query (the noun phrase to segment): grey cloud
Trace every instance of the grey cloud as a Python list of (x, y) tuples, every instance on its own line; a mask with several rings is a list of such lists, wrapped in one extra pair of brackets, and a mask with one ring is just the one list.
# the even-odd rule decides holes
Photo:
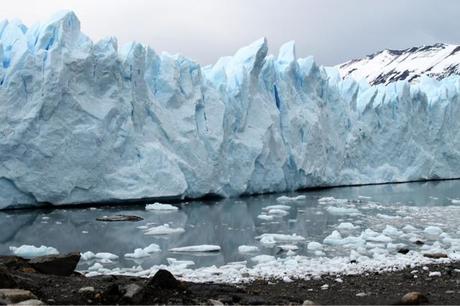
[(4, 3), (0, 15), (0, 19), (20, 18), (27, 24), (46, 19), (56, 11), (62, 9), (73, 9), (82, 21), (82, 30), (95, 40), (108, 36), (117, 36), (122, 44), (132, 40), (148, 44), (158, 51), (179, 52), (204, 64), (214, 63), (220, 56), (232, 54), (239, 48), (262, 36), (267, 37), (272, 53), (276, 53), (281, 44), (292, 39), (296, 41), (298, 56), (314, 55), (319, 63), (329, 65), (338, 63), (386, 48), (405, 48), (417, 45), (443, 42), (460, 44), (460, 19), (458, 15), (460, 11), (460, 0), (387, 0), (383, 1), (363, 0), (154, 0), (97, 0), (15, 0)]

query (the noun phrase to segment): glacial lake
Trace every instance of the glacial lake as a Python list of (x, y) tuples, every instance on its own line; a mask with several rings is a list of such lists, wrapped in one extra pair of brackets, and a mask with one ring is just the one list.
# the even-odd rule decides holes
[[(406, 248), (418, 253), (435, 252), (456, 253), (460, 247), (460, 181), (431, 182), (335, 188), (309, 192), (284, 194), (289, 197), (304, 196), (297, 200), (280, 201), (282, 194), (264, 195), (242, 198), (203, 202), (197, 201), (175, 204), (179, 209), (175, 211), (160, 211), (146, 210), (144, 205), (62, 209), (45, 209), (6, 211), (0, 212), (0, 251), (2, 255), (12, 254), (10, 246), (18, 247), (22, 245), (48, 246), (56, 248), (61, 253), (76, 251), (107, 252), (120, 256), (116, 260), (101, 262), (105, 269), (138, 267), (139, 271), (157, 265), (171, 265), (171, 259), (181, 261), (192, 261), (191, 269), (214, 266), (218, 267), (235, 262), (243, 262), (249, 268), (264, 260), (251, 260), (260, 255), (270, 255), (276, 258), (299, 256), (303, 258), (328, 257), (349, 257), (352, 250), (364, 256), (371, 258), (379, 254), (397, 256), (399, 248)], [(171, 252), (170, 249), (193, 245), (216, 245), (222, 247), (220, 252), (184, 253)], [(137, 222), (106, 222), (96, 221), (97, 217), (109, 216), (118, 214), (139, 216), (145, 220)], [(161, 250), (142, 258), (126, 258), (124, 254), (131, 253), (137, 248), (144, 248), (152, 243), (157, 244)], [(146, 230), (166, 224), (173, 229), (183, 229), (183, 232), (160, 235), (147, 235)], [(283, 234), (294, 239), (267, 244), (260, 241), (263, 234)], [(80, 260), (79, 271), (87, 271), (98, 259)], [(339, 239), (347, 237), (362, 237), (363, 244), (345, 243)], [(241, 245), (257, 246), (258, 250), (248, 253), (238, 251)], [(308, 248), (309, 242), (318, 242), (322, 248)], [(266, 207), (278, 205), (270, 211)], [(289, 206), (278, 210), (279, 205)], [(423, 245), (414, 242), (423, 240)]]

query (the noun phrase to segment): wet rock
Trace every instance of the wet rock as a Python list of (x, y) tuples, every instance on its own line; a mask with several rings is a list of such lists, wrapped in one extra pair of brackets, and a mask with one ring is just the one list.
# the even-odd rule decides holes
[(16, 288), (17, 285), (15, 281), (9, 272), (4, 266), (0, 266), (0, 288)]
[(399, 248), (397, 252), (401, 254), (405, 254), (404, 255), (408, 253), (409, 253), (410, 250), (406, 248)]
[(41, 273), (46, 274), (56, 275), (63, 276), (70, 276), (74, 271), (80, 259), (80, 252), (74, 252), (64, 255), (53, 255), (37, 257), (30, 260), (32, 267)]
[(448, 258), (448, 255), (443, 253), (434, 253), (430, 254), (425, 254), (422, 256), (429, 258), (435, 259)]
[(15, 270), (19, 271), (19, 270), (27, 268), (31, 268), (31, 267), (26, 259), (16, 256), (1, 256), (0, 259), (0, 264), (5, 266), (7, 269), (11, 270)]
[(27, 290), (19, 289), (0, 289), (0, 299), (5, 300), (11, 303), (17, 303), (28, 300), (34, 300), (38, 298), (31, 292)]
[(166, 289), (176, 289), (181, 287), (181, 282), (176, 279), (170, 272), (166, 270), (160, 269), (153, 277), (149, 279), (147, 283), (147, 287), (154, 287)]
[(120, 291), (123, 292), (122, 301), (123, 303), (130, 304), (139, 304), (142, 300), (144, 295), (144, 291), (142, 287), (136, 284), (132, 283), (132, 284), (125, 285), (120, 287)]
[(144, 220), (142, 217), (131, 215), (115, 215), (111, 216), (105, 216), (97, 218), (96, 219), (97, 221), (110, 222), (136, 222)]
[(416, 240), (414, 243), (417, 245), (424, 245), (425, 243), (424, 242), (420, 240)]
[(402, 305), (419, 305), (423, 303), (428, 303), (428, 300), (426, 296), (419, 292), (410, 292), (406, 294), (401, 298), (400, 303)]

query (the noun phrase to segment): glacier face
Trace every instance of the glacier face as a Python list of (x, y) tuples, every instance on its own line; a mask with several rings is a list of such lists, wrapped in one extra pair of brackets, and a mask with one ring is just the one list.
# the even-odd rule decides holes
[(204, 67), (180, 55), (160, 54), (138, 43), (131, 43), (119, 49), (115, 39), (110, 38), (94, 43), (81, 32), (78, 18), (71, 12), (61, 12), (46, 22), (29, 28), (17, 22), (0, 22), (0, 208), (51, 203), (57, 205), (131, 199), (171, 197), (199, 197), (210, 193), (227, 197), (254, 193), (287, 191), (305, 187), (402, 181), (421, 179), (459, 177), (460, 165), (458, 125), (460, 80), (454, 77), (440, 81), (424, 78), (415, 86), (401, 81), (386, 86), (373, 86), (350, 79), (341, 80), (338, 70), (318, 66), (312, 58), (296, 59), (294, 42), (284, 44), (277, 57), (268, 54), (267, 40), (261, 39), (241, 49), (233, 56), (221, 58), (215, 65)]

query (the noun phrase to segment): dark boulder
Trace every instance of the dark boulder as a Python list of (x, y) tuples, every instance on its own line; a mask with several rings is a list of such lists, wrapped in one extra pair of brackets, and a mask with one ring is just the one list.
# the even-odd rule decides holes
[(68, 276), (72, 275), (80, 259), (80, 252), (73, 252), (65, 255), (53, 255), (37, 257), (30, 260), (29, 263), (34, 269), (43, 274), (47, 274), (63, 276)]
[(153, 277), (149, 279), (146, 285), (147, 287), (152, 288), (152, 287), (166, 289), (177, 289), (181, 287), (181, 282), (176, 279), (170, 272), (166, 270), (160, 269)]
[(399, 248), (397, 252), (401, 254), (405, 254), (404, 255), (409, 253), (410, 250), (407, 248)]

